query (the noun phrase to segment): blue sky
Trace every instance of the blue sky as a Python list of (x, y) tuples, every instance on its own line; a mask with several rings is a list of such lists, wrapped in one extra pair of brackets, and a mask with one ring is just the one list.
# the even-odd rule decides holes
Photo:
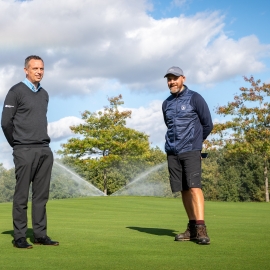
[[(66, 142), (72, 135), (69, 129), (70, 125), (80, 123), (80, 113), (85, 110), (96, 111), (108, 105), (107, 98), (122, 94), (125, 103), (123, 108), (132, 110), (132, 117), (128, 122), (128, 126), (147, 133), (152, 144), (163, 148), (165, 131), (161, 111), (161, 103), (170, 94), (163, 75), (170, 66), (176, 65), (182, 68), (186, 76), (186, 83), (191, 89), (200, 93), (208, 103), (214, 121), (223, 121), (221, 117), (215, 114), (214, 108), (231, 100), (240, 87), (245, 85), (242, 77), (253, 75), (264, 82), (270, 82), (270, 35), (268, 30), (270, 23), (270, 2), (261, 0), (253, 1), (172, 0), (163, 1), (159, 0), (145, 1), (111, 0), (68, 0), (64, 1), (44, 0), (20, 1), (0, 0), (0, 102), (1, 106), (10, 87), (24, 78), (23, 65), (24, 59), (31, 54), (41, 55), (45, 62), (45, 73), (42, 85), (50, 95), (50, 101), (48, 113), (49, 131), (52, 141), (51, 146), (54, 151), (60, 149), (60, 144)], [(7, 168), (12, 167), (12, 150), (0, 132), (0, 162)]]

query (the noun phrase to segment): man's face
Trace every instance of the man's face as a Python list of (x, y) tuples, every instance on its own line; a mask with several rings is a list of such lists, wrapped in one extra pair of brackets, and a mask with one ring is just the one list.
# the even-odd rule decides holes
[(170, 90), (171, 94), (175, 94), (180, 92), (184, 89), (183, 84), (184, 86), (185, 77), (183, 76), (179, 76), (179, 77), (172, 74), (168, 74), (167, 77), (167, 83)]
[(24, 70), (26, 74), (26, 78), (35, 85), (36, 85), (42, 80), (44, 72), (44, 65), (43, 61), (39, 60), (31, 59), (28, 64), (28, 66), (24, 68)]

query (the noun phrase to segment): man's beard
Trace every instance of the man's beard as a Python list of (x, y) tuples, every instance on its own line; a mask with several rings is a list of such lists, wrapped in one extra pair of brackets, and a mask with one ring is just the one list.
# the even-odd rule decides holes
[(173, 94), (177, 94), (182, 91), (180, 90), (182, 89), (177, 88), (176, 90), (171, 90), (170, 88), (170, 93)]

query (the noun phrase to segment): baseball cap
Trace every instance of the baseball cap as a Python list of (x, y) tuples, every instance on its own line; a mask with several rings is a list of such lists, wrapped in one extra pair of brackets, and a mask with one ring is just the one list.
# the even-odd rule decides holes
[(164, 78), (167, 77), (168, 74), (172, 74), (176, 76), (184, 76), (183, 70), (181, 68), (174, 66), (172, 67), (167, 70), (165, 77), (164, 75)]

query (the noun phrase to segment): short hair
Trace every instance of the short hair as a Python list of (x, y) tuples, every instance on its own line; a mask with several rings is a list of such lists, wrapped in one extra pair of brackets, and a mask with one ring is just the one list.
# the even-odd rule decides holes
[(35, 60), (40, 60), (44, 63), (43, 59), (40, 57), (36, 55), (32, 55), (28, 56), (25, 60), (25, 68), (27, 68), (30, 60), (34, 59)]

